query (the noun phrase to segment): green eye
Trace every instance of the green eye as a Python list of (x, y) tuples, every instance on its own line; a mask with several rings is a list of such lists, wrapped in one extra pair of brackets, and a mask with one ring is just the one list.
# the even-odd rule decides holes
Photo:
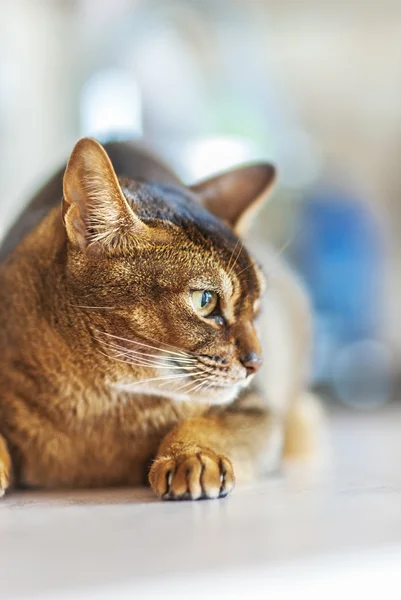
[(216, 307), (218, 302), (218, 297), (217, 293), (212, 291), (206, 290), (198, 290), (191, 292), (192, 303), (196, 313), (200, 316), (205, 317), (209, 316), (213, 311)]

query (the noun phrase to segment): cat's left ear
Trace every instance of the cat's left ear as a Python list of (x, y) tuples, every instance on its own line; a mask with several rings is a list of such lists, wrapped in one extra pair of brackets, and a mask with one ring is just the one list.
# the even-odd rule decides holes
[(151, 240), (151, 231), (137, 216), (128, 203), (122, 191), (112, 164), (106, 152), (98, 142), (90, 138), (83, 138), (77, 142), (68, 162), (63, 181), (63, 218), (69, 240), (76, 247), (84, 251), (94, 253), (113, 253), (124, 248), (128, 238), (132, 241)]
[(270, 163), (260, 163), (237, 168), (203, 181), (191, 187), (192, 191), (196, 193), (207, 210), (224, 221), (234, 230), (237, 235), (244, 235), (250, 226), (252, 218), (268, 196), (276, 178), (276, 170)]

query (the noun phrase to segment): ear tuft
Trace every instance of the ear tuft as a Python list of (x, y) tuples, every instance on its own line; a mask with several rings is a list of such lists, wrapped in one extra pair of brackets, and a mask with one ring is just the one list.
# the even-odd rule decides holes
[(112, 251), (118, 249), (123, 242), (124, 233), (132, 236), (144, 234), (148, 228), (134, 213), (125, 198), (110, 160), (102, 146), (96, 141), (90, 138), (83, 138), (77, 142), (68, 162), (63, 181), (63, 217), (67, 233), (71, 243), (81, 249), (104, 250)]
[(239, 235), (243, 235), (249, 227), (252, 218), (268, 196), (276, 178), (276, 171), (274, 166), (268, 163), (260, 163), (240, 167), (215, 176), (191, 187), (192, 191), (199, 195), (202, 203), (207, 210), (224, 221)]

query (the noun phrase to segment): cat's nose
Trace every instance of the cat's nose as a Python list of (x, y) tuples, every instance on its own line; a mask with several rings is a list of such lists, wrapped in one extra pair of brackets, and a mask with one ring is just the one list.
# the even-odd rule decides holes
[(246, 369), (247, 373), (247, 377), (254, 374), (258, 371), (261, 366), (263, 361), (261, 356), (255, 352), (250, 352), (242, 356), (240, 360), (242, 364)]

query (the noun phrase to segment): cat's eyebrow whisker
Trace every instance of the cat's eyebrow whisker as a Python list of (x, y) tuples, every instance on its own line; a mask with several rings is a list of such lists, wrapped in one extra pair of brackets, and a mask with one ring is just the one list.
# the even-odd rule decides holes
[(173, 355), (184, 357), (192, 358), (191, 355), (185, 352), (181, 351), (179, 353), (162, 349), (155, 346), (151, 346), (151, 345), (136, 341), (137, 340), (132, 340), (111, 334), (103, 331), (97, 330), (99, 334), (133, 344), (135, 344), (153, 349), (162, 352)]
[(281, 256), (285, 251), (291, 244), (294, 241), (295, 237), (295, 233), (288, 238), (288, 239), (277, 251), (274, 255), (276, 258)]
[[(229, 269), (227, 273), (229, 275), (232, 273), (234, 268), (237, 263), (242, 251), (244, 247), (243, 243), (239, 240), (240, 242), (240, 247), (236, 257), (233, 263)], [(234, 252), (233, 253), (234, 255)]]
[(236, 275), (237, 277), (244, 272), (253, 266), (254, 266), (254, 263), (252, 262), (243, 269), (238, 273)]
[[(273, 253), (272, 257), (273, 261), (274, 261), (281, 257), (282, 255), (293, 242), (295, 238), (295, 233), (293, 233), (282, 245), (278, 250)], [(277, 264), (273, 264), (266, 274), (268, 276), (277, 266)]]
[(233, 259), (235, 253), (239, 243), (241, 242), (239, 241), (241, 240), (237, 239), (236, 243), (230, 256), (230, 258), (227, 267), (228, 275), (231, 271), (230, 270), (231, 263)]
[(293, 233), (282, 245), (278, 250), (274, 252), (272, 256), (274, 260), (275, 259), (282, 257), (281, 256), (294, 241), (295, 237), (295, 233)]

